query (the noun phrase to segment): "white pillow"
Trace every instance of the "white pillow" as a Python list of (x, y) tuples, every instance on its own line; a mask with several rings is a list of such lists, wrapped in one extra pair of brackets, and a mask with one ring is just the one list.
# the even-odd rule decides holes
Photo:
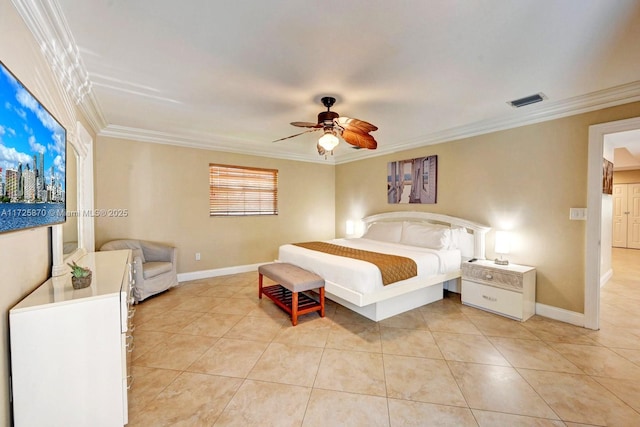
[(468, 234), (466, 228), (462, 227), (451, 227), (451, 241), (449, 247), (450, 250), (459, 249), (461, 248), (461, 239), (464, 239), (466, 234)]
[(451, 229), (441, 226), (404, 222), (403, 224), (400, 242), (403, 244), (440, 250), (445, 249), (449, 249), (451, 244)]
[(368, 229), (362, 237), (364, 238), (381, 241), (396, 243), (400, 242), (403, 226), (402, 222), (377, 222), (370, 225)]
[(469, 233), (466, 229), (462, 228), (460, 232), (458, 245), (458, 249), (460, 249), (462, 256), (470, 258), (475, 257), (475, 243), (474, 234)]

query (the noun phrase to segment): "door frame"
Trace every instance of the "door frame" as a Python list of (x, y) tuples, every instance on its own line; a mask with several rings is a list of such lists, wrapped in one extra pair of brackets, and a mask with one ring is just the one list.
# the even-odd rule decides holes
[(602, 221), (602, 182), (603, 175), (602, 162), (605, 145), (605, 135), (625, 131), (640, 129), (640, 117), (628, 119), (589, 126), (587, 193), (587, 208), (585, 262), (584, 327), (595, 330), (599, 329), (600, 315), (600, 290), (601, 274), (600, 270), (602, 247), (601, 249)]

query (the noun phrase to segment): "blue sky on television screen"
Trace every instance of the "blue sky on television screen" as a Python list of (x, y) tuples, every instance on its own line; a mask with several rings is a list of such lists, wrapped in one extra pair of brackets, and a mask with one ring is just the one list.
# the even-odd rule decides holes
[(34, 155), (38, 156), (36, 161), (40, 163), (40, 154), (44, 153), (44, 171), (45, 179), (50, 182), (52, 167), (56, 182), (62, 184), (62, 189), (66, 190), (65, 175), (65, 161), (66, 131), (45, 108), (36, 100), (14, 76), (0, 62), (0, 166), (3, 170), (1, 174), (3, 181), (7, 170), (17, 168), (20, 162), (24, 170), (28, 165), (31, 170), (35, 170)]

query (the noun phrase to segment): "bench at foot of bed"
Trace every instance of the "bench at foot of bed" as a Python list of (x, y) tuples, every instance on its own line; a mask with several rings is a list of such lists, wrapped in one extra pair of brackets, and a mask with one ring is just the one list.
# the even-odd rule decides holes
[[(285, 311), (290, 314), (293, 327), (297, 324), (297, 319), (299, 315), (319, 311), (321, 317), (325, 317), (325, 283), (323, 278), (313, 273), (288, 263), (272, 263), (262, 265), (258, 268), (259, 276), (259, 299), (264, 294)], [(319, 301), (302, 292), (311, 290), (314, 289), (319, 289)], [(271, 286), (263, 286), (263, 275), (277, 283)]]

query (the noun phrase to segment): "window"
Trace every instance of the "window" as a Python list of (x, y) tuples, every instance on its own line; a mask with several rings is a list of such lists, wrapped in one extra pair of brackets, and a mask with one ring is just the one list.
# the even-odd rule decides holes
[(210, 216), (237, 216), (260, 215), (278, 215), (277, 196), (278, 170), (267, 169), (211, 164), (209, 166), (210, 172), (209, 176), (210, 184)]

